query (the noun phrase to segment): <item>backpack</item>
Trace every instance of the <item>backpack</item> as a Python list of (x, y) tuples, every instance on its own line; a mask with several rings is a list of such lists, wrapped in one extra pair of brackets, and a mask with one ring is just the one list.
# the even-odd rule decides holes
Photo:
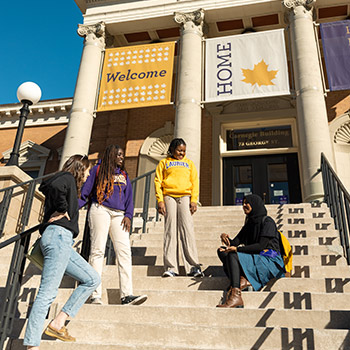
[[(284, 263), (286, 272), (286, 276), (290, 276), (293, 266), (293, 254), (291, 246), (288, 240), (283, 234), (280, 230), (276, 230), (280, 233), (279, 240), (280, 250)], [(264, 222), (267, 217), (265, 215), (262, 221), (262, 225)]]

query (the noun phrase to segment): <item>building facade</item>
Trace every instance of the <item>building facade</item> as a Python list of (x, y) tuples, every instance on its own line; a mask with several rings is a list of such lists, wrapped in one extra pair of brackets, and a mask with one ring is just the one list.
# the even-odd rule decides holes
[[(245, 193), (253, 192), (261, 195), (267, 203), (292, 203), (321, 200), (323, 195), (321, 175), (319, 171), (321, 153), (325, 154), (346, 186), (350, 187), (350, 128), (349, 124), (350, 90), (332, 92), (326, 91), (327, 83), (323, 61), (321, 43), (317, 24), (347, 19), (350, 13), (350, 5), (344, 0), (264, 0), (237, 1), (181, 0), (110, 1), (106, 0), (75, 0), (84, 15), (84, 23), (79, 25), (78, 34), (85, 38), (75, 93), (72, 100), (44, 101), (33, 107), (25, 130), (21, 152), (22, 165), (27, 171), (50, 172), (73, 153), (89, 154), (90, 159), (97, 160), (107, 145), (116, 143), (126, 148), (126, 167), (132, 178), (154, 169), (159, 160), (164, 157), (170, 140), (174, 137), (183, 137), (187, 143), (188, 155), (196, 164), (200, 173), (200, 200), (203, 205), (240, 204)], [(285, 96), (205, 103), (204, 98), (204, 47), (206, 39), (285, 28), (291, 95)], [(96, 103), (104, 49), (176, 40), (174, 72), (173, 97), (171, 105), (96, 112)], [(17, 105), (2, 105), (0, 109), (0, 133), (6, 134), (0, 143), (5, 163), (15, 134)], [(254, 143), (249, 142), (255, 134)]]

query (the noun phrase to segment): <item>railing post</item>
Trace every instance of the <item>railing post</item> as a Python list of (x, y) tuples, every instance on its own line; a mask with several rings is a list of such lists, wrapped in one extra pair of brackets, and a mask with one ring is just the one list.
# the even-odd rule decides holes
[(11, 334), (17, 306), (18, 300), (25, 264), (25, 254), (27, 253), (31, 235), (31, 233), (16, 242), (13, 252), (6, 285), (3, 299), (3, 303), (2, 307), (0, 311), (0, 331), (1, 335), (0, 340), (0, 349), (2, 349), (4, 345), (5, 340)]
[(339, 218), (339, 227), (341, 227), (342, 234), (344, 238), (344, 250), (348, 264), (350, 264), (349, 245), (349, 232), (348, 227), (346, 222), (346, 218), (344, 210), (344, 202), (343, 195), (338, 185), (339, 203), (339, 209), (340, 213)]
[(350, 211), (349, 207), (350, 199), (350, 195), (329, 163), (323, 153), (321, 156), (321, 166), (324, 190), (325, 196), (325, 200), (330, 210), (331, 215), (334, 220), (335, 227), (339, 232), (340, 241), (343, 248), (344, 254), (347, 260), (348, 265), (350, 265), (350, 248), (349, 244), (350, 220)]
[(81, 253), (80, 253), (85, 260), (88, 261), (89, 259), (91, 242), (90, 239), (90, 229), (88, 220), (89, 210), (87, 210), (84, 227), (83, 239), (82, 244)]
[(150, 186), (151, 174), (149, 174), (146, 176), (145, 183), (144, 201), (143, 204), (143, 211), (142, 215), (143, 221), (143, 227), (142, 232), (145, 233), (146, 231), (146, 225), (148, 217), (149, 205), (150, 190)]
[(9, 188), (11, 189), (5, 190), (5, 192), (3, 198), (0, 205), (0, 239), (4, 234), (4, 229), (10, 204), (11, 199), (13, 192), (13, 188)]

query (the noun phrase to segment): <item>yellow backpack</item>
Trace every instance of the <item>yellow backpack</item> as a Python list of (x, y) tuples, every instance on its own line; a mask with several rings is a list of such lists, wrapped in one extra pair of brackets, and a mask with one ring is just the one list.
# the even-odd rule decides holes
[(283, 234), (282, 232), (278, 230), (278, 231), (280, 234), (280, 247), (284, 249), (282, 250), (281, 248), (281, 255), (282, 255), (286, 271), (286, 273), (287, 273), (289, 277), (292, 270), (293, 260), (293, 254), (291, 246), (288, 240)]
[[(288, 240), (283, 234), (280, 230), (278, 230), (280, 237), (279, 244), (280, 242), (280, 252), (282, 256), (284, 262), (286, 273), (286, 277), (290, 277), (293, 265), (293, 254), (291, 246)], [(264, 222), (267, 217), (268, 216), (265, 216), (262, 221), (263, 224)]]

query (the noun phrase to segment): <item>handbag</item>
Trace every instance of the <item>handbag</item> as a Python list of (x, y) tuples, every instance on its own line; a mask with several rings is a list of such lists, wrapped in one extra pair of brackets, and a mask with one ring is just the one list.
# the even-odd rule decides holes
[(40, 241), (41, 237), (39, 237), (31, 247), (26, 255), (26, 258), (37, 267), (41, 270), (43, 269), (44, 259), (41, 249), (40, 245)]

